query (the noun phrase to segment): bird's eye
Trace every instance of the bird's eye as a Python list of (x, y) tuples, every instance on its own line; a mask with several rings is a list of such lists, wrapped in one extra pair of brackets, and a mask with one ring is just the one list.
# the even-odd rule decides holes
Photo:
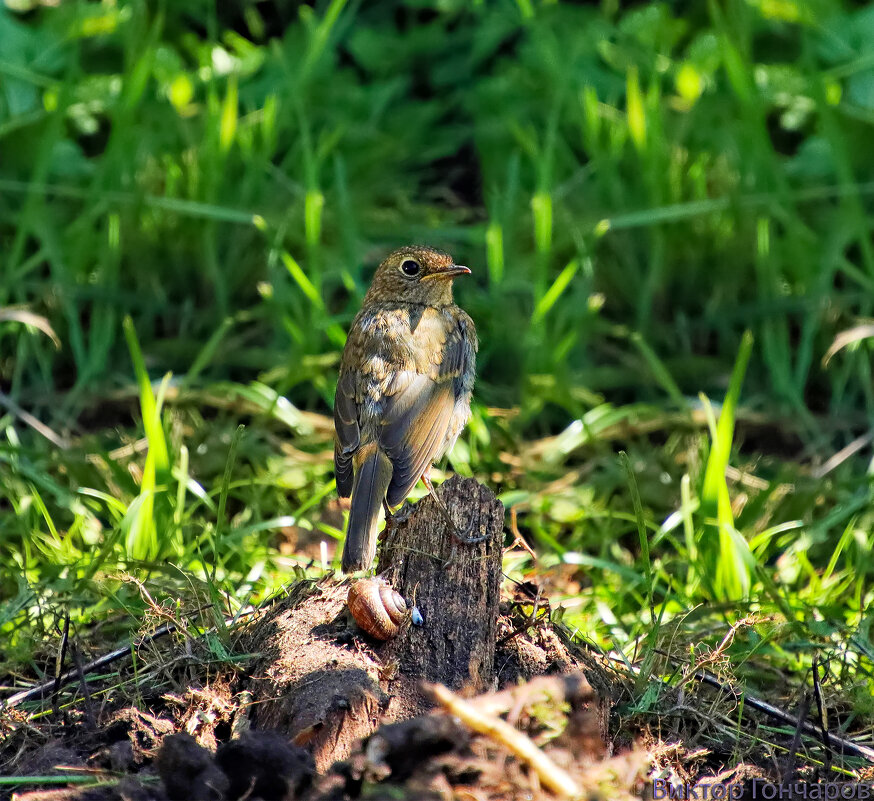
[(410, 259), (405, 259), (400, 266), (401, 271), (408, 277), (413, 277), (419, 274), (421, 270), (421, 266), (416, 260)]

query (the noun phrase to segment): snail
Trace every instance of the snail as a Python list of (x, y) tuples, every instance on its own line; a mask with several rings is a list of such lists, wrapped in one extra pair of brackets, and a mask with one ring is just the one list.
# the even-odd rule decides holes
[(352, 616), (361, 629), (374, 638), (383, 641), (395, 637), (403, 625), (411, 618), (411, 612), (405, 599), (382, 579), (375, 578), (358, 580), (351, 585), (348, 593), (347, 604)]

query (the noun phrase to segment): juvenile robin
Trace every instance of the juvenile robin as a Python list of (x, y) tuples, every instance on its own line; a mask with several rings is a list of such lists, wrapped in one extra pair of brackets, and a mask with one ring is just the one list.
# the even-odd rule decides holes
[(432, 464), (451, 448), (468, 420), (478, 344), (472, 319), (453, 302), (452, 285), (454, 277), (471, 273), (467, 267), (455, 264), (448, 254), (423, 246), (408, 246), (390, 253), (377, 269), (362, 306), (353, 321), (343, 353), (335, 399), (335, 473), (339, 496), (352, 498), (341, 568), (346, 572), (370, 568), (375, 556), (378, 518), (381, 505), (389, 519), (392, 507), (402, 504), (420, 477), (457, 538), (472, 543), (483, 538), (469, 537), (454, 525), (448, 510), (436, 496), (429, 474)]

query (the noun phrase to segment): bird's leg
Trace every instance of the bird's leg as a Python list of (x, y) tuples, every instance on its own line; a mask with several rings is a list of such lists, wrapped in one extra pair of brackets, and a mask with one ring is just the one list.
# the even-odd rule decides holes
[(435, 489), (430, 479), (428, 470), (422, 476), (422, 480), (440, 512), (448, 524), (452, 535), (456, 540), (464, 544), (472, 545), (483, 541), (488, 538), (488, 533), (483, 535), (471, 536), (474, 524), (473, 520), (469, 521), (464, 531), (460, 530), (453, 520), (448, 509), (441, 499), (437, 495)]
[(405, 522), (411, 514), (412, 508), (408, 502), (405, 502), (397, 511), (392, 512), (386, 500), (383, 500), (383, 507), (387, 526)]
[(385, 519), (385, 524), (383, 528), (379, 533), (378, 538), (378, 542), (383, 542), (385, 538), (398, 522), (392, 514), (390, 508), (384, 498), (382, 503)]
[(384, 537), (388, 534), (389, 530), (408, 519), (411, 509), (410, 505), (406, 503), (397, 511), (393, 513), (385, 498), (382, 503), (385, 516), (385, 526), (379, 536), (379, 541), (383, 541)]

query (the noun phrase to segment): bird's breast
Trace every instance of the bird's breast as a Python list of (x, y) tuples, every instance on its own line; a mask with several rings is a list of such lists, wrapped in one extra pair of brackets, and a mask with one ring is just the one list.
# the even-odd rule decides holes
[(411, 370), (422, 373), (429, 373), (433, 365), (440, 362), (448, 335), (454, 322), (443, 309), (411, 305), (392, 308), (375, 309), (369, 314), (362, 312), (357, 330), (350, 334), (350, 344), (360, 356), (358, 360), (361, 373), (369, 375), (376, 381), (388, 380), (394, 373), (401, 370)]

